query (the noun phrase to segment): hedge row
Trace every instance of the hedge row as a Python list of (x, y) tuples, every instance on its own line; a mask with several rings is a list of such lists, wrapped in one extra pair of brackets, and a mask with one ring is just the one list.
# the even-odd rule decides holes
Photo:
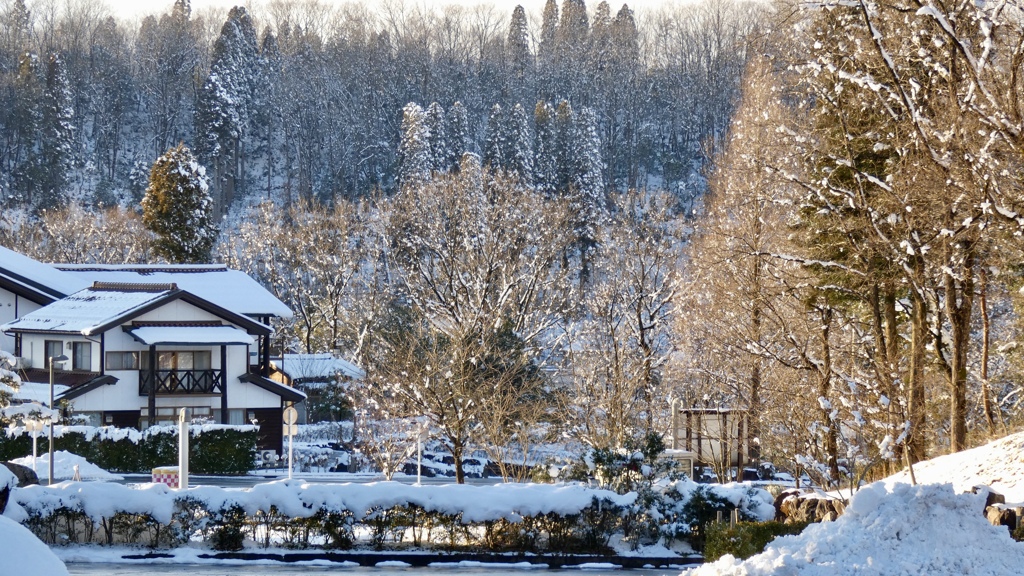
[[(105, 470), (121, 473), (149, 473), (155, 467), (178, 464), (178, 436), (176, 427), (154, 427), (144, 432), (123, 433), (116, 428), (58, 427), (54, 442), (55, 450), (64, 450), (81, 456)], [(255, 468), (257, 432), (253, 426), (206, 426), (192, 429), (190, 436), (190, 470), (197, 474), (231, 475), (244, 474)], [(32, 454), (32, 437), (16, 428), (0, 435), (0, 461), (8, 461)], [(40, 451), (46, 450), (47, 438), (45, 434), (38, 439)]]
[[(15, 490), (11, 498), (20, 508), (12, 514), (47, 544), (111, 544), (161, 548), (177, 547), (191, 541), (208, 542), (212, 549), (224, 551), (239, 550), (245, 545), (267, 548), (346, 550), (356, 547), (380, 549), (409, 547), (438, 550), (539, 553), (610, 553), (609, 539), (626, 528), (630, 498), (583, 487), (544, 486), (531, 492), (537, 497), (513, 504), (516, 487), (409, 487), (390, 483), (374, 485), (313, 485), (279, 482), (244, 491), (205, 487), (178, 492), (156, 484), (138, 490), (115, 484), (71, 482), (52, 487), (34, 486)], [(481, 506), (472, 504), (490, 500), (494, 505)], [(457, 509), (456, 502), (464, 502), (468, 508)]]

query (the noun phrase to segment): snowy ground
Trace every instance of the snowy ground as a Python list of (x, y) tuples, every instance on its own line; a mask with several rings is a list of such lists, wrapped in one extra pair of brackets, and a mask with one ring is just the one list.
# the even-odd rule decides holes
[[(109, 472), (93, 464), (82, 457), (65, 451), (56, 451), (54, 455), (55, 464), (54, 475), (54, 480), (70, 480), (74, 478), (76, 471), (74, 467), (78, 467), (79, 478), (84, 481), (94, 480), (105, 481), (120, 480), (124, 477)], [(34, 464), (32, 456), (25, 457), (13, 460), (12, 462), (34, 469), (41, 481), (45, 482), (49, 475), (49, 454), (45, 452), (40, 454)]]
[(810, 576), (844, 574), (898, 576), (999, 576), (1019, 573), (1024, 563), (1024, 544), (1014, 541), (1005, 527), (991, 526), (982, 515), (986, 496), (963, 493), (980, 484), (990, 485), (1010, 502), (1024, 502), (1024, 433), (1019, 433), (975, 449), (936, 458), (914, 466), (918, 486), (909, 485), (909, 473), (901, 473), (863, 488), (853, 496), (845, 514), (835, 522), (810, 525), (801, 535), (778, 538), (763, 553), (742, 562), (728, 555), (718, 561), (684, 573), (688, 576), (760, 576), (765, 575)]
[[(1008, 503), (1024, 503), (1024, 431), (1003, 438), (977, 448), (935, 458), (915, 465), (914, 472), (918, 483), (951, 483), (957, 492), (964, 492), (979, 484), (991, 486), (993, 490), (1004, 495)], [(889, 485), (899, 482), (910, 483), (910, 476), (908, 472), (902, 472), (882, 481)]]

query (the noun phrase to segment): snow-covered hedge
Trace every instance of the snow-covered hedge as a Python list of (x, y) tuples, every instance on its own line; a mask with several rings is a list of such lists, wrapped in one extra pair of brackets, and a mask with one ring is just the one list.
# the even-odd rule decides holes
[[(337, 549), (405, 545), (449, 549), (473, 549), (497, 552), (542, 552), (605, 553), (614, 534), (626, 540), (642, 537), (646, 527), (636, 519), (641, 515), (655, 518), (664, 525), (699, 522), (698, 516), (686, 517), (685, 503), (677, 510), (646, 510), (637, 493), (617, 494), (612, 491), (577, 485), (524, 484), (415, 486), (391, 482), (368, 484), (313, 484), (288, 479), (244, 489), (201, 487), (176, 492), (156, 483), (133, 488), (119, 484), (66, 482), (51, 487), (33, 486), (14, 490), (8, 515), (20, 520), (47, 543), (119, 543), (155, 547), (174, 547), (195, 539), (219, 550), (239, 549), (247, 539), (250, 546)], [(775, 514), (756, 489), (741, 485), (709, 488), (686, 483), (672, 485), (671, 492), (680, 499), (697, 502), (714, 490), (716, 501), (731, 503), (754, 520)]]
[(9, 515), (23, 523), (47, 543), (125, 543), (156, 547), (175, 546), (196, 538), (223, 549), (239, 548), (244, 537), (261, 546), (351, 548), (360, 534), (364, 545), (379, 548), (404, 538), (417, 545), (432, 547), (464, 547), (495, 550), (603, 552), (635, 500), (635, 494), (619, 495), (613, 492), (576, 485), (415, 486), (389, 482), (370, 484), (314, 484), (285, 480), (243, 489), (199, 487), (177, 492), (157, 483), (138, 488), (106, 483), (65, 482), (51, 487), (33, 486), (14, 490)]
[[(128, 428), (80, 426), (54, 426), (55, 450), (64, 450), (81, 456), (107, 470), (124, 473), (149, 473), (153, 468), (177, 463), (177, 426), (154, 426), (144, 431)], [(255, 467), (257, 428), (253, 426), (234, 426), (207, 424), (190, 427), (191, 451), (190, 468), (196, 474), (244, 474)], [(32, 439), (25, 427), (11, 426), (0, 437), (0, 461), (8, 461), (32, 454)], [(46, 440), (43, 433), (39, 440), (42, 445)]]

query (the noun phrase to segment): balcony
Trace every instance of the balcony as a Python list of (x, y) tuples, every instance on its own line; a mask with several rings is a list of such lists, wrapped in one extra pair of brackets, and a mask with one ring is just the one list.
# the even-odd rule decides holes
[[(223, 371), (218, 369), (210, 369), (208, 370), (159, 370), (155, 371), (156, 383), (156, 395), (215, 394), (222, 394), (224, 387)], [(139, 376), (139, 396), (148, 396), (153, 383), (153, 374), (147, 370), (141, 370)]]

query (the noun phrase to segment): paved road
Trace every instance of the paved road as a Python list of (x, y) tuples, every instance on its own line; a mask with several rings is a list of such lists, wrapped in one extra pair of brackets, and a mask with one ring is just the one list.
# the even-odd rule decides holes
[[(272, 472), (243, 476), (219, 476), (189, 475), (189, 486), (194, 487), (199, 485), (239, 488), (250, 487), (260, 483), (264, 483), (287, 478), (287, 473)], [(311, 483), (367, 483), (383, 481), (383, 477), (377, 474), (329, 473), (313, 474), (301, 473), (293, 477)], [(150, 482), (152, 476), (139, 474), (128, 474), (119, 482), (123, 484), (134, 484)], [(454, 478), (443, 477), (422, 477), (422, 483), (426, 485), (433, 485), (454, 484)], [(492, 485), (502, 483), (501, 477), (495, 478), (466, 478), (467, 484), (478, 485)], [(416, 476), (396, 475), (392, 480), (408, 484), (415, 484)]]

